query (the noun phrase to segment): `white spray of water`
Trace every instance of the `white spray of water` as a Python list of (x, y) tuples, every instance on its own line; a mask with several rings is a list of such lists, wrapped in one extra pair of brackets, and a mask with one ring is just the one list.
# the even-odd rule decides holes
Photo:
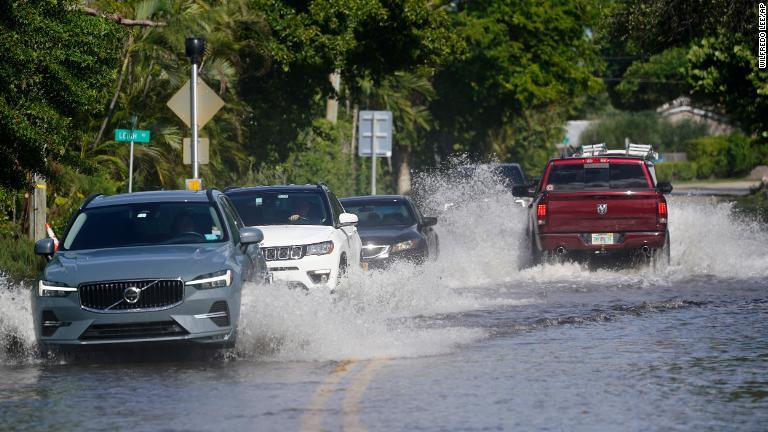
[[(521, 207), (490, 172), (478, 170), (468, 179), (458, 167), (438, 173), (417, 176), (417, 200), (425, 215), (439, 215), (440, 258), (419, 268), (403, 262), (386, 271), (352, 271), (333, 296), (324, 291), (292, 290), (281, 284), (265, 286), (248, 285), (244, 289), (237, 349), (241, 358), (276, 360), (328, 360), (437, 355), (477, 341), (488, 335), (484, 329), (463, 327), (440, 319), (442, 315), (528, 304), (542, 294), (585, 289), (593, 285), (639, 289), (665, 286), (702, 275), (723, 278), (759, 278), (768, 276), (768, 233), (759, 223), (735, 217), (731, 204), (698, 198), (674, 197), (669, 199), (672, 265), (660, 272), (647, 268), (615, 270), (590, 270), (586, 265), (573, 263), (547, 264), (530, 268), (521, 268), (527, 259), (528, 245), (523, 241), (528, 209)], [(27, 289), (11, 286), (6, 279), (0, 279), (0, 335), (14, 335), (3, 339), (2, 351), (19, 342), (30, 350), (34, 342)]]
[(35, 341), (30, 304), (29, 289), (20, 285), (12, 284), (6, 276), (0, 274), (0, 363), (4, 364), (22, 359), (29, 359), (34, 352)]

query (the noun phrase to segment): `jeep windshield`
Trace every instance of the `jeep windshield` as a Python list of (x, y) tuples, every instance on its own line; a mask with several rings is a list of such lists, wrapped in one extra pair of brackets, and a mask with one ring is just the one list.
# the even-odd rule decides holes
[(576, 191), (614, 190), (646, 190), (650, 187), (643, 165), (636, 163), (618, 163), (600, 162), (602, 163), (554, 164), (549, 175), (546, 186), (546, 190), (551, 192)]
[(78, 214), (71, 226), (61, 246), (63, 250), (74, 250), (97, 249), (153, 245), (212, 243), (225, 241), (227, 237), (216, 209), (210, 203), (170, 202), (162, 203), (141, 203), (89, 208)]
[(325, 203), (324, 197), (320, 192), (298, 191), (250, 191), (243, 193), (238, 193), (229, 195), (244, 223), (249, 226), (284, 225), (333, 225), (333, 219)]

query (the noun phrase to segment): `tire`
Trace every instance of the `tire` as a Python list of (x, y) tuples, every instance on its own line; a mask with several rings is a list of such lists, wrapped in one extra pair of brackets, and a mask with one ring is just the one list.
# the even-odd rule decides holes
[(343, 254), (340, 259), (338, 274), (336, 282), (336, 283), (337, 288), (340, 284), (343, 277), (347, 275), (348, 265), (346, 255)]
[(657, 249), (654, 253), (652, 260), (652, 266), (655, 271), (661, 271), (671, 264), (671, 257), (670, 236), (668, 230), (665, 234), (665, 241), (664, 245), (661, 249)]
[(535, 239), (530, 235), (529, 235), (530, 263), (531, 267), (536, 266), (542, 264), (543, 260), (543, 256), (542, 252), (538, 250)]

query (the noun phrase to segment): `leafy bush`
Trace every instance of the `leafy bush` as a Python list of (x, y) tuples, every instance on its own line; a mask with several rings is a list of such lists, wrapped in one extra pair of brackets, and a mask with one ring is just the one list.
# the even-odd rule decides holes
[(751, 139), (739, 133), (729, 135), (702, 137), (688, 142), (686, 151), (689, 159), (698, 162), (698, 178), (708, 178), (713, 177), (720, 178), (745, 176), (759, 161), (758, 149)]
[(34, 279), (39, 271), (41, 271), (45, 264), (44, 259), (34, 254), (34, 242), (22, 234), (19, 226), (7, 221), (0, 222), (0, 272), (14, 280), (27, 280)]
[(750, 172), (753, 167), (757, 165), (760, 160), (758, 152), (755, 143), (747, 137), (741, 134), (730, 134), (728, 138), (727, 156), (729, 172), (729, 176), (734, 177), (744, 176)]
[(62, 236), (67, 223), (72, 215), (89, 195), (97, 193), (110, 195), (117, 193), (117, 182), (98, 174), (92, 176), (76, 172), (67, 167), (57, 173), (50, 183), (49, 192), (47, 197), (48, 203), (48, 211), (47, 220), (58, 236)]
[(696, 139), (688, 142), (686, 151), (689, 160), (693, 160), (697, 162), (697, 174), (698, 178), (722, 177), (726, 177), (728, 173), (728, 160), (727, 155), (728, 141), (726, 137), (722, 136), (710, 136)]
[(666, 181), (681, 180), (685, 181), (692, 180), (697, 178), (697, 165), (695, 162), (685, 161), (677, 161), (673, 162), (665, 162), (656, 165), (657, 181)]

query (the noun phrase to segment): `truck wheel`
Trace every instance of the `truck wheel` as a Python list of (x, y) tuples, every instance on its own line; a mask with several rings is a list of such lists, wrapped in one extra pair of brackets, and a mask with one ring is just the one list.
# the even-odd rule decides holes
[(531, 267), (536, 266), (541, 264), (543, 260), (542, 252), (538, 250), (534, 237), (529, 236), (530, 261)]
[(669, 232), (665, 232), (665, 242), (663, 247), (655, 251), (653, 257), (652, 263), (655, 271), (661, 271), (670, 265), (671, 261), (670, 238)]

